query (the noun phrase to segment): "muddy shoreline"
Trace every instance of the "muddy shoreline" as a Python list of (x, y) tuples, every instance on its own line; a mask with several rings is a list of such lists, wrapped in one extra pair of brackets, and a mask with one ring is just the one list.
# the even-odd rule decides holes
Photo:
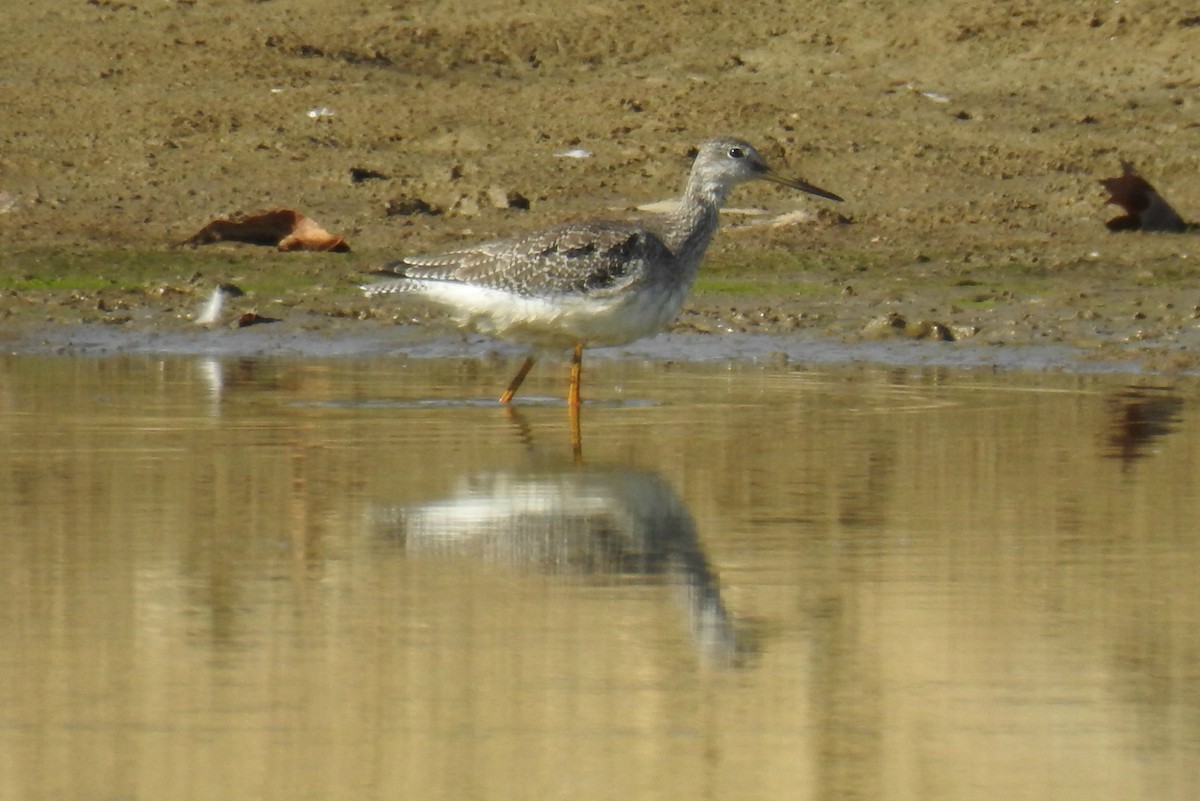
[[(78, 353), (84, 339), (103, 351), (152, 348), (155, 341), (195, 350), (277, 340), (279, 351), (347, 350), (435, 323), (427, 311), (368, 304), (354, 287), (372, 267), (402, 253), (430, 251), (581, 217), (626, 217), (679, 191), (690, 147), (723, 132), (752, 140), (780, 172), (801, 176), (848, 199), (834, 210), (774, 186), (741, 187), (731, 203), (755, 213), (727, 215), (674, 334), (695, 334), (694, 357), (725, 351), (727, 336), (780, 338), (787, 353), (910, 354), (913, 362), (958, 352), (1001, 362), (1020, 349), (1042, 349), (1075, 364), (1127, 364), (1155, 372), (1196, 371), (1200, 361), (1200, 290), (1195, 279), (1199, 234), (1110, 234), (1103, 223), (1115, 214), (1100, 183), (1131, 161), (1188, 220), (1199, 216), (1200, 88), (1192, 56), (1200, 47), (1200, 20), (1185, 2), (1142, 9), (1055, 2), (984, 5), (968, 2), (785, 5), (671, 2), (629, 9), (616, 1), (569, 7), (558, 0), (363, 7), (347, 0), (250, 3), (234, 0), (149, 4), (89, 0), (12, 8), (0, 44), (12, 57), (0, 80), (9, 113), (0, 118), (0, 331), (7, 352)], [(281, 254), (240, 244), (174, 248), (217, 217), (294, 207), (351, 244), (351, 254)], [(230, 310), (282, 321), (217, 335), (193, 324), (212, 288), (227, 281), (247, 292)]]
[[(947, 259), (919, 259), (905, 266), (854, 267), (848, 276), (836, 266), (815, 264), (791, 274), (743, 269), (735, 279), (713, 277), (707, 265), (691, 298), (667, 334), (622, 348), (596, 349), (590, 358), (634, 358), (694, 361), (786, 361), (817, 364), (839, 362), (1170, 374), (1200, 373), (1200, 294), (1176, 287), (1183, 279), (1167, 265), (1138, 272), (1088, 263), (1092, 256), (1070, 265), (1023, 267), (962, 266)], [(199, 251), (162, 250), (82, 255), (58, 272), (68, 281), (89, 275), (99, 287), (13, 289), (0, 295), (0, 350), (11, 354), (66, 355), (158, 354), (232, 356), (366, 357), (389, 354), (477, 358), (520, 353), (522, 348), (453, 329), (435, 307), (364, 298), (358, 288), (381, 253), (342, 258), (327, 254), (275, 254), (247, 245), (223, 244)], [(747, 244), (755, 230), (734, 223), (719, 253), (751, 261), (764, 252)], [(1191, 237), (1135, 234), (1113, 240), (1170, 249), (1189, 242)], [(245, 294), (225, 299), (213, 322), (200, 324), (221, 284), (236, 284)], [(31, 283), (41, 280), (33, 267), (25, 273)]]
[[(588, 349), (586, 359), (702, 363), (730, 363), (810, 367), (847, 364), (893, 367), (930, 367), (1011, 371), (1057, 371), (1075, 373), (1198, 375), (1184, 344), (1151, 347), (1112, 344), (1102, 347), (1084, 347), (1062, 342), (1002, 344), (980, 340), (953, 342), (914, 339), (904, 336), (835, 338), (815, 332), (729, 331), (709, 334), (683, 330), (676, 330), (623, 347)], [(229, 325), (212, 328), (189, 325), (147, 326), (96, 323), (33, 325), (18, 330), (0, 330), (0, 350), (12, 356), (101, 357), (137, 356), (306, 359), (353, 358), (517, 360), (525, 353), (521, 347), (479, 335), (450, 333), (433, 327), (374, 320), (322, 320), (307, 314), (245, 328)], [(717, 328), (725, 325), (716, 314), (711, 319)]]

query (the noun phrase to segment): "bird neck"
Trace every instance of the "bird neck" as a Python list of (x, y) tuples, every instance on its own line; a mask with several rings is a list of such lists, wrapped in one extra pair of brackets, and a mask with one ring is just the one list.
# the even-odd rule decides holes
[(701, 181), (692, 175), (676, 209), (669, 214), (666, 227), (667, 244), (675, 255), (676, 261), (684, 265), (691, 271), (696, 271), (710, 240), (718, 225), (719, 211), (725, 200), (727, 186)]

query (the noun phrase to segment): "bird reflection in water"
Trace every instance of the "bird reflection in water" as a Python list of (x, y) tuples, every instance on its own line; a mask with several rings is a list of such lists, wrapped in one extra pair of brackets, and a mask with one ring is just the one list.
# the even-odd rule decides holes
[(707, 663), (731, 666), (740, 664), (745, 654), (720, 595), (719, 584), (700, 545), (692, 517), (674, 490), (657, 474), (635, 470), (578, 468), (533, 474), (501, 472), (465, 477), (451, 497), (420, 505), (379, 510), (376, 521), (381, 530), (401, 543), (407, 555), (459, 555), (518, 569), (560, 576), (657, 578), (676, 589), (698, 651)]
[(1151, 454), (1153, 443), (1177, 429), (1183, 404), (1182, 399), (1169, 389), (1150, 387), (1129, 387), (1109, 398), (1109, 427), (1106, 439), (1106, 456), (1120, 459), (1126, 468), (1134, 461)]

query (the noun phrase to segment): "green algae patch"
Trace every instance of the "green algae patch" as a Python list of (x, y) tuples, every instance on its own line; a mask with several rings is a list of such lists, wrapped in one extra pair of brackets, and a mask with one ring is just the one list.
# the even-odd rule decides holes
[(240, 246), (231, 246), (218, 249), (167, 248), (161, 249), (28, 250), (0, 253), (0, 291), (70, 293), (112, 290), (132, 292), (151, 292), (167, 285), (179, 289), (192, 286), (198, 291), (224, 283), (234, 283), (244, 290), (269, 294), (305, 292), (319, 285), (325, 291), (335, 291), (344, 282), (347, 294), (354, 290), (352, 278), (357, 271), (370, 268), (364, 257), (356, 258), (341, 254), (290, 253)]

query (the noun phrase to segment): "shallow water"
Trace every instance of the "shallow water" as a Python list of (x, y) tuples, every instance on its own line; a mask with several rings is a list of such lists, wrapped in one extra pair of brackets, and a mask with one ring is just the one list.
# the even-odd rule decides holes
[(1191, 380), (912, 368), (731, 366), (595, 360), (585, 369), (582, 463), (572, 457), (562, 365), (541, 364), (527, 383), (528, 399), (511, 414), (490, 403), (515, 360), (250, 359), (137, 356), (93, 358), (8, 357), (0, 361), (0, 588), (0, 799), (640, 798), (1121, 799), (1200, 798), (1200, 618), (1197, 384)]

